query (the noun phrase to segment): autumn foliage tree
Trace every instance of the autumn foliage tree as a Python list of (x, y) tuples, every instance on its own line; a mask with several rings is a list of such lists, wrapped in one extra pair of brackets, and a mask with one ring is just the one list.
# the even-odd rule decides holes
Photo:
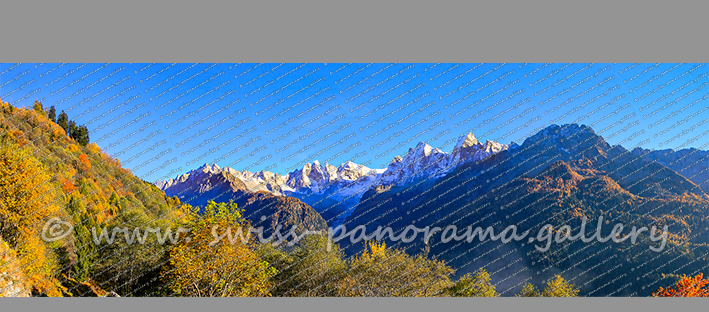
[(39, 101), (35, 100), (35, 102), (33, 104), (33, 109), (38, 112), (40, 113), (44, 113), (43, 106)]
[(91, 217), (87, 213), (85, 207), (72, 196), (70, 196), (67, 206), (67, 208), (72, 215), (74, 226), (73, 231), (76, 259), (74, 266), (74, 278), (79, 281), (86, 281), (94, 268), (94, 260), (97, 256), (96, 251), (97, 247), (92, 240), (91, 228), (96, 228), (96, 225)]
[(655, 297), (709, 297), (709, 279), (703, 279), (703, 274), (700, 273), (692, 278), (684, 275), (676, 283), (674, 287), (669, 287), (665, 289), (661, 287), (651, 295)]
[(62, 189), (64, 193), (68, 195), (76, 191), (76, 188), (72, 182), (67, 179), (63, 178), (60, 180), (60, 184)]
[(291, 296), (304, 297), (337, 296), (340, 286), (348, 271), (344, 251), (336, 244), (332, 244), (328, 248), (328, 237), (324, 235), (305, 235), (290, 252), (286, 252), (270, 243), (261, 244), (258, 250), (269, 263), (277, 269), (277, 274), (272, 278), (274, 286), (270, 293), (274, 296)]
[(425, 297), (442, 295), (451, 285), (450, 276), (455, 271), (442, 261), (428, 258), (426, 252), (414, 256), (408, 255), (405, 251), (398, 248), (387, 248), (385, 242), (368, 242), (362, 254), (349, 262), (348, 275), (340, 286), (338, 296), (365, 296), (390, 297), (394, 296), (411, 297)]
[[(240, 227), (244, 234), (248, 232), (249, 223), (242, 216), (236, 205), (232, 203), (217, 203), (210, 201), (200, 216), (196, 210), (187, 216), (186, 228), (190, 229), (189, 239), (185, 239), (168, 250), (169, 263), (166, 269), (166, 284), (176, 295), (200, 297), (264, 296), (269, 295), (268, 291), (271, 286), (270, 277), (275, 274), (275, 270), (255, 252), (256, 242), (253, 238), (243, 241), (237, 237), (237, 231)], [(221, 234), (231, 230), (233, 240), (226, 237), (213, 244), (214, 240), (213, 231)]]
[(0, 197), (0, 235), (10, 246), (16, 250), (28, 279), (25, 283), (39, 292), (54, 295), (59, 295), (53, 276), (55, 265), (44, 243), (40, 238), (40, 233), (45, 219), (56, 214), (60, 210), (55, 202), (54, 187), (51, 182), (51, 177), (40, 162), (34, 157), (28, 148), (19, 146), (11, 137), (5, 136), (0, 141)]
[(77, 167), (80, 172), (84, 173), (88, 172), (91, 168), (91, 164), (86, 154), (81, 154), (78, 159)]
[(480, 269), (473, 274), (468, 273), (462, 277), (451, 287), (447, 291), (450, 296), (459, 297), (497, 297), (496, 287), (492, 284), (490, 275), (485, 269)]
[(580, 291), (573, 285), (567, 282), (564, 278), (559, 275), (557, 275), (548, 281), (546, 286), (543, 290), (539, 291), (533, 284), (528, 283), (524, 285), (518, 297), (576, 297)]

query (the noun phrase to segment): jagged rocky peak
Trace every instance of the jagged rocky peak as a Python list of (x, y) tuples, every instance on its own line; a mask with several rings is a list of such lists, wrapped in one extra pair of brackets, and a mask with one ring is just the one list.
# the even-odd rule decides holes
[(202, 167), (202, 171), (205, 172), (219, 172), (221, 168), (215, 163), (210, 166), (208, 163), (205, 163)]
[(195, 173), (217, 173), (222, 171), (222, 168), (221, 168), (215, 163), (211, 165), (208, 163), (204, 163), (203, 165), (186, 173), (187, 174), (183, 174), (183, 176), (189, 176)]
[(457, 150), (475, 145), (479, 144), (479, 142), (472, 132), (469, 132), (467, 135), (459, 137), (456, 145), (453, 151)]
[(354, 181), (364, 176), (372, 175), (378, 172), (363, 165), (357, 164), (351, 161), (347, 161), (336, 168), (335, 175), (341, 179), (352, 181)]
[(493, 141), (487, 140), (484, 144), (479, 142), (471, 132), (465, 136), (460, 137), (450, 157), (450, 166), (454, 167), (463, 163), (480, 160), (484, 159), (492, 155), (500, 152), (509, 148), (509, 145), (503, 144)]
[(506, 148), (507, 148), (507, 146), (494, 141), (486, 140), (485, 144), (483, 146), (483, 150), (489, 153), (496, 153)]
[(554, 153), (560, 153), (566, 157), (577, 158), (581, 157), (594, 158), (602, 154), (610, 152), (613, 150), (620, 153), (626, 151), (621, 145), (612, 146), (605, 141), (602, 137), (598, 135), (588, 126), (575, 124), (566, 124), (561, 126), (557, 125), (551, 125), (541, 130), (535, 134), (527, 138), (522, 145), (524, 148), (517, 150), (527, 156), (524, 157), (536, 157), (541, 153), (551, 155)]
[(338, 166), (338, 171), (351, 170), (357, 170), (361, 167), (365, 167), (364, 166), (357, 164), (351, 161), (347, 161), (347, 162), (341, 164), (339, 168)]
[(408, 152), (405, 158), (413, 156), (416, 157), (422, 157), (429, 156), (433, 150), (433, 148), (429, 145), (423, 142), (419, 142), (416, 146), (415, 148), (409, 148)]
[(329, 173), (327, 169), (326, 171), (326, 166), (322, 166), (319, 162), (318, 160), (315, 160), (310, 167), (310, 171), (307, 175), (309, 179), (319, 182), (324, 182), (329, 181)]
[(310, 163), (306, 163), (301, 170), (303, 172), (309, 172), (311, 170), (312, 166), (312, 164)]
[(156, 186), (161, 189), (164, 190), (171, 187), (181, 183), (185, 182), (195, 175), (199, 174), (212, 173), (219, 171), (219, 167), (215, 164), (212, 166), (206, 163), (201, 166), (186, 173), (180, 175), (174, 178), (162, 181), (155, 183)]
[(341, 164), (339, 168), (346, 168), (353, 169), (365, 167), (366, 168), (365, 166), (357, 164), (349, 160), (344, 163)]
[(481, 143), (471, 132), (466, 135), (459, 137), (456, 145), (453, 150), (453, 153), (459, 152), (465, 149), (475, 148), (482, 149), (488, 152), (492, 152), (496, 153), (505, 149), (509, 148), (510, 145), (500, 143), (493, 141), (487, 139), (485, 143)]
[(387, 185), (392, 184), (400, 185), (411, 181), (415, 179), (438, 176), (442, 173), (444, 168), (448, 166), (449, 162), (449, 155), (437, 148), (433, 148), (429, 145), (423, 142), (419, 142), (415, 148), (409, 148), (408, 153), (403, 157), (397, 156), (389, 164), (386, 170), (382, 173), (381, 178), (377, 184)]
[(269, 171), (265, 171), (261, 170), (255, 174), (255, 177), (259, 178), (263, 180), (272, 180), (278, 176), (278, 175)]
[(452, 153), (448, 154), (423, 142), (419, 142), (414, 148), (409, 148), (408, 153), (404, 157), (396, 156), (389, 164), (377, 184), (384, 185), (399, 185), (423, 178), (435, 178), (440, 177), (453, 170), (456, 166), (470, 161), (481, 160), (501, 151), (508, 149), (510, 145), (502, 144), (488, 140), (483, 144), (479, 142), (472, 132), (459, 137)]

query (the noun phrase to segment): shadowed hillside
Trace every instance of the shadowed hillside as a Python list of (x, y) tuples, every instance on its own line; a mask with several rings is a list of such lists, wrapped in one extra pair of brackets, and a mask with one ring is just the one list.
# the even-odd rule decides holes
[[(657, 162), (644, 160), (619, 146), (611, 146), (589, 128), (573, 125), (551, 126), (528, 138), (523, 144), (476, 162), (462, 165), (445, 176), (412, 186), (371, 189), (364, 196), (358, 207), (344, 224), (350, 229), (363, 224), (371, 232), (379, 226), (391, 226), (398, 236), (411, 223), (419, 228), (456, 225), (461, 236), (467, 226), (486, 228), (491, 225), (500, 234), (508, 225), (516, 225), (519, 233), (529, 229), (534, 237), (545, 224), (553, 225), (554, 233), (565, 224), (571, 227), (573, 236), (579, 232), (582, 218), (587, 217), (586, 236), (593, 236), (598, 218), (603, 217), (604, 223), (601, 234), (606, 237), (617, 222), (627, 227), (623, 235), (628, 234), (632, 226), (662, 229), (667, 224), (669, 231), (667, 246), (661, 253), (649, 251), (650, 246), (659, 246), (648, 239), (648, 232), (641, 233), (636, 244), (624, 243), (553, 243), (547, 252), (539, 252), (527, 241), (503, 243), (499, 241), (441, 242), (440, 234), (429, 242), (432, 253), (456, 269), (457, 276), (483, 268), (492, 272), (491, 276), (504, 289), (516, 292), (527, 278), (540, 283), (559, 273), (579, 286), (583, 293), (591, 295), (649, 295), (656, 287), (642, 287), (649, 284), (658, 285), (665, 275), (680, 270), (706, 270), (704, 259), (709, 255), (707, 228), (709, 221), (709, 197), (693, 182)], [(397, 243), (411, 253), (418, 253), (425, 246), (420, 238), (409, 244)], [(343, 249), (351, 255), (360, 251), (360, 246), (343, 243)], [(633, 267), (647, 266), (647, 270), (623, 271), (623, 264)]]

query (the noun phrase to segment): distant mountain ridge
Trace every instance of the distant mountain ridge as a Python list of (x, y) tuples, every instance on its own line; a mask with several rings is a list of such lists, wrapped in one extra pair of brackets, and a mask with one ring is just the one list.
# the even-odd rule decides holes
[[(178, 196), (184, 201), (193, 205), (201, 205), (203, 200), (190, 200), (189, 192), (205, 193), (210, 190), (212, 184), (209, 180), (214, 176), (225, 174), (235, 177), (239, 181), (238, 186), (219, 186), (218, 189), (228, 193), (229, 187), (249, 192), (267, 192), (273, 195), (295, 197), (312, 206), (330, 223), (340, 224), (357, 205), (365, 192), (374, 187), (383, 186), (398, 186), (442, 176), (464, 163), (481, 160), (507, 149), (509, 145), (497, 143), (489, 140), (484, 143), (479, 142), (472, 133), (459, 137), (456, 145), (451, 153), (446, 153), (420, 141), (415, 148), (411, 148), (403, 157), (397, 155), (386, 169), (373, 169), (348, 161), (336, 167), (328, 163), (322, 164), (317, 160), (306, 164), (301, 168), (284, 175), (266, 171), (253, 172), (236, 170), (228, 167), (222, 168), (215, 164), (207, 164), (172, 179), (157, 182), (156, 186), (172, 196)], [(218, 193), (208, 192), (217, 198), (228, 198)]]
[(630, 151), (634, 154), (641, 157), (645, 160), (651, 161), (655, 161), (672, 169), (689, 179), (702, 188), (704, 192), (709, 193), (709, 151), (692, 148), (684, 149), (675, 151), (671, 149), (657, 150), (649, 150), (638, 147)]
[[(339, 225), (353, 212), (367, 192), (373, 191), (377, 193), (391, 189), (406, 189), (415, 186), (423, 188), (460, 167), (482, 162), (503, 154), (513, 159), (507, 161), (512, 167), (501, 171), (500, 176), (493, 183), (510, 180), (521, 174), (532, 175), (541, 171), (552, 159), (568, 161), (581, 158), (594, 159), (611, 156), (614, 160), (603, 165), (605, 170), (616, 172), (619, 183), (631, 183), (644, 178), (641, 170), (636, 165), (635, 158), (639, 156), (646, 161), (654, 161), (685, 176), (705, 192), (709, 191), (709, 169), (709, 152), (691, 149), (674, 152), (649, 151), (638, 148), (628, 151), (622, 147), (609, 145), (588, 126), (571, 124), (562, 126), (551, 125), (530, 136), (520, 145), (507, 145), (492, 141), (480, 142), (472, 133), (459, 137), (453, 150), (448, 154), (421, 141), (403, 156), (395, 156), (385, 169), (373, 169), (348, 161), (336, 167), (328, 163), (322, 164), (316, 160), (284, 175), (266, 171), (252, 172), (206, 164), (198, 168), (169, 180), (157, 182), (156, 186), (171, 196), (176, 195), (186, 202), (195, 205), (202, 204), (184, 197), (185, 189), (198, 190), (208, 181), (210, 175), (228, 174), (240, 181), (238, 188), (245, 192), (266, 192), (276, 196), (294, 197), (313, 207), (330, 225)], [(650, 179), (667, 182), (663, 175), (654, 174)], [(660, 166), (655, 171), (663, 171)], [(224, 197), (214, 192), (214, 196)]]
[(223, 170), (216, 165), (209, 166), (205, 165), (182, 176), (184, 183), (177, 183), (167, 188), (173, 196), (177, 196), (191, 205), (203, 208), (212, 200), (216, 202), (235, 202), (239, 208), (244, 209), (244, 216), (252, 221), (252, 225), (257, 228), (263, 225), (264, 233), (270, 234), (279, 224), (282, 228), (282, 233), (287, 232), (293, 225), (298, 233), (307, 230), (314, 231), (327, 229), (327, 223), (312, 207), (295, 198), (283, 196), (277, 196), (263, 190), (251, 191), (243, 181), (227, 168)]

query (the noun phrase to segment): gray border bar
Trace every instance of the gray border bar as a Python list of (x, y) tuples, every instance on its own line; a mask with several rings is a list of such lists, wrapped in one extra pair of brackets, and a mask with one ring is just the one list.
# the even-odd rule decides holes
[(706, 38), (707, 6), (705, 1), (621, 1), (617, 0), (573, 1), (423, 1), (419, 0), (397, 1), (366, 0), (350, 1), (229, 1), (140, 1), (132, 0), (103, 2), (75, 1), (22, 1), (3, 5), (0, 27), (1, 62), (12, 62), (590, 62), (705, 62), (709, 57)]

